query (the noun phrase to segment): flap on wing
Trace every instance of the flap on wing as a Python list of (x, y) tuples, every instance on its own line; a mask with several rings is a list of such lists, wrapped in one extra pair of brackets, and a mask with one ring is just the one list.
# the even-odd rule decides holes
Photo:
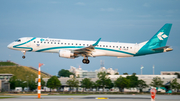
[(151, 50), (161, 50), (165, 48), (169, 48), (171, 46), (163, 46), (165, 47), (161, 47), (153, 49)]
[(79, 49), (74, 50), (75, 53), (78, 54), (87, 54), (93, 51), (91, 50), (94, 50), (94, 47), (97, 46), (101, 39), (100, 37), (96, 42), (96, 43), (93, 44), (87, 47)]

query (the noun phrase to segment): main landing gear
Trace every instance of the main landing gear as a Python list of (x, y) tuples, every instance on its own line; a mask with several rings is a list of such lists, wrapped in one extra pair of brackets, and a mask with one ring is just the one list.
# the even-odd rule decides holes
[(89, 64), (90, 62), (88, 58), (88, 57), (85, 58), (81, 61), (85, 64)]
[(25, 59), (25, 55), (26, 51), (22, 51), (24, 55), (23, 54), (22, 58)]

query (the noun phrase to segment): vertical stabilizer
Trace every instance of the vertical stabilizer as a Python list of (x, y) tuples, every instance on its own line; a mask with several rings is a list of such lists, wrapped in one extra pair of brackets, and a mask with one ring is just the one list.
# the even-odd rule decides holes
[(145, 47), (148, 48), (152, 49), (166, 46), (167, 41), (168, 39), (172, 24), (166, 24), (151, 38), (145, 45)]
[(146, 43), (140, 44), (138, 45), (143, 45), (136, 54), (135, 56), (150, 54), (158, 53), (163, 52), (166, 47), (166, 44), (168, 39), (172, 24), (165, 24), (150, 40)]

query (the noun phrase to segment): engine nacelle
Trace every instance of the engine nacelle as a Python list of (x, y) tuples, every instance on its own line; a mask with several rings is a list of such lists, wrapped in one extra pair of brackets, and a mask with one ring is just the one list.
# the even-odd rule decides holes
[(60, 50), (59, 53), (59, 57), (70, 58), (74, 58), (74, 53), (69, 50)]

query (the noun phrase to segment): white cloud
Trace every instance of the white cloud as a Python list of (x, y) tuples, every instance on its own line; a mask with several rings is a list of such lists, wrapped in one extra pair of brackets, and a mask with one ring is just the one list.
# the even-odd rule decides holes
[(147, 3), (143, 4), (144, 7), (149, 7), (151, 6)]
[(117, 9), (117, 11), (122, 11), (122, 9)]
[(75, 5), (78, 5), (85, 6), (86, 4), (82, 2), (77, 2), (79, 3), (75, 3)]
[(138, 15), (138, 17), (145, 18), (149, 18), (154, 16), (151, 15)]
[(61, 3), (56, 1), (52, 1), (48, 3), (50, 3), (54, 4)]
[(101, 8), (101, 11), (114, 11), (116, 9), (112, 8), (106, 8), (108, 9)]
[(164, 12), (168, 13), (172, 13), (170, 14), (174, 13), (179, 12), (179, 10), (168, 10)]
[(173, 15), (166, 15), (166, 17), (173, 17)]
[(117, 11), (122, 11), (122, 9), (118, 9), (110, 8), (101, 8), (100, 11), (106, 11), (110, 12)]

